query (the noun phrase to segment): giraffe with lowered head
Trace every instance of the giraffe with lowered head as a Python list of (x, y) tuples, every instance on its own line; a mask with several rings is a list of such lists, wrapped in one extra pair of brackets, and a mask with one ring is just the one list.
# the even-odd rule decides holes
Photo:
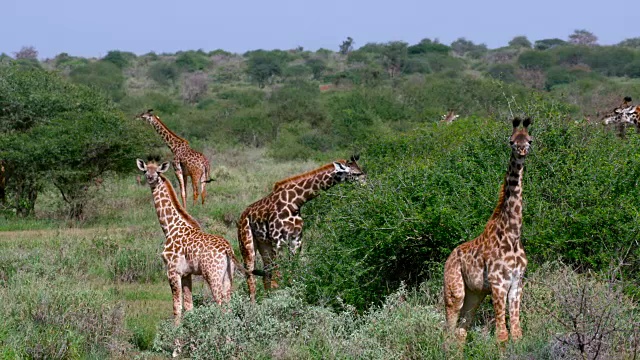
[(189, 145), (188, 141), (177, 135), (161, 122), (160, 118), (152, 113), (152, 109), (140, 114), (135, 118), (140, 118), (149, 122), (160, 135), (173, 154), (174, 156), (172, 163), (179, 182), (182, 204), (186, 209), (186, 183), (191, 176), (194, 206), (200, 195), (202, 204), (204, 204), (206, 195), (206, 183), (211, 182), (210, 175), (210, 164), (208, 159), (201, 153), (192, 149)]
[[(277, 283), (273, 278), (272, 272), (276, 266), (275, 261), (278, 250), (283, 246), (288, 246), (293, 255), (301, 245), (301, 237), (303, 225), (303, 220), (299, 213), (303, 204), (317, 196), (321, 190), (325, 190), (339, 183), (358, 179), (363, 180), (365, 175), (357, 163), (358, 157), (353, 155), (350, 160), (338, 160), (311, 171), (276, 182), (271, 193), (265, 197), (251, 204), (241, 215), (237, 223), (239, 244), (246, 269), (251, 274), (246, 277), (251, 301), (255, 301), (256, 288), (254, 274), (264, 275), (263, 281), (266, 290), (277, 287)], [(256, 251), (260, 253), (264, 266), (264, 274), (259, 271), (255, 271)]]
[(498, 203), (482, 234), (473, 240), (464, 243), (455, 248), (446, 261), (444, 271), (444, 295), (447, 325), (460, 341), (464, 341), (475, 312), (482, 301), (487, 295), (491, 295), (495, 316), (497, 341), (502, 342), (508, 339), (506, 324), (506, 311), (507, 299), (509, 303), (510, 333), (513, 340), (520, 338), (522, 334), (519, 318), (520, 306), (523, 285), (522, 281), (527, 261), (521, 241), (522, 211), (522, 183), (524, 162), (529, 151), (532, 138), (528, 132), (528, 126), (532, 123), (529, 117), (523, 121), (523, 128), (518, 128), (522, 120), (516, 117), (513, 121), (513, 131), (510, 138), (511, 152), (508, 169), (500, 191)]
[(189, 311), (193, 308), (192, 295), (192, 275), (202, 275), (209, 286), (215, 301), (220, 304), (229, 300), (231, 295), (234, 270), (238, 269), (246, 275), (246, 271), (236, 257), (230, 244), (225, 238), (203, 232), (195, 219), (189, 215), (179, 202), (176, 194), (170, 181), (161, 174), (169, 169), (169, 163), (165, 162), (159, 165), (152, 162), (147, 163), (138, 158), (136, 162), (139, 169), (144, 173), (146, 181), (150, 186), (157, 215), (166, 239), (161, 256), (167, 268), (167, 274), (173, 297), (173, 305), (174, 321), (177, 326), (180, 322), (184, 295), (184, 311)]

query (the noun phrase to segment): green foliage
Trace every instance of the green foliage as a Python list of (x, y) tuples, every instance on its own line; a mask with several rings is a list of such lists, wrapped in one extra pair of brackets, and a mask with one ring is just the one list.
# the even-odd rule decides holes
[(122, 99), (125, 95), (124, 85), (125, 79), (120, 68), (110, 62), (100, 61), (89, 63), (84, 66), (73, 69), (70, 74), (70, 79), (75, 83), (85, 85), (89, 87), (93, 87), (101, 91), (111, 99), (115, 101)]
[(540, 50), (546, 50), (551, 49), (555, 47), (567, 44), (567, 42), (563, 40), (556, 38), (552, 38), (550, 39), (544, 39), (535, 41), (534, 46), (535, 49)]
[(187, 51), (178, 53), (175, 62), (176, 65), (180, 70), (190, 72), (201, 71), (206, 69), (211, 66), (212, 63), (206, 53), (201, 50), (196, 51)]
[(23, 215), (28, 215), (33, 209), (37, 195), (44, 184), (43, 180), (57, 188), (70, 206), (70, 215), (77, 218), (81, 215), (87, 187), (95, 178), (109, 171), (122, 171), (130, 168), (130, 162), (145, 143), (137, 137), (131, 122), (125, 121), (113, 105), (89, 88), (72, 84), (52, 73), (36, 69), (26, 70), (20, 67), (0, 68), (0, 97), (3, 103), (3, 110), (0, 114), (0, 128), (4, 135), (0, 139), (0, 158), (5, 160), (10, 171), (7, 177), (7, 186), (14, 194), (13, 207)]
[(54, 64), (57, 69), (62, 69), (70, 71), (88, 64), (88, 60), (84, 58), (71, 56), (66, 53), (59, 53), (54, 59)]
[(311, 70), (314, 79), (319, 80), (322, 76), (323, 72), (327, 69), (327, 66), (325, 61), (319, 58), (312, 58), (308, 60), (307, 60), (306, 64)]
[(414, 45), (408, 47), (408, 54), (413, 55), (431, 53), (438, 53), (443, 55), (447, 55), (451, 49), (449, 46), (440, 43), (436, 41), (432, 41), (431, 39), (426, 38), (421, 40), (418, 44)]
[(121, 69), (127, 67), (132, 60), (135, 60), (136, 56), (134, 53), (128, 52), (124, 52), (116, 50), (112, 50), (107, 53), (107, 55), (100, 60), (112, 63)]
[(526, 51), (520, 54), (518, 58), (518, 63), (522, 68), (529, 69), (540, 70), (544, 70), (552, 66), (554, 62), (553, 54), (546, 52), (531, 50), (530, 51)]
[(627, 65), (635, 60), (640, 59), (640, 53), (630, 49), (622, 47), (609, 47), (605, 48), (599, 47), (597, 48), (593, 48), (590, 54), (586, 57), (585, 62), (588, 65), (595, 71), (607, 76), (620, 76), (627, 75), (625, 72)]
[(634, 48), (640, 48), (640, 37), (635, 37), (633, 38), (629, 38), (624, 40), (617, 44), (617, 46), (629, 47)]
[(147, 73), (149, 77), (161, 85), (167, 85), (175, 83), (178, 78), (180, 74), (180, 70), (177, 64), (169, 62), (159, 61), (150, 66)]
[(511, 64), (493, 64), (487, 71), (488, 75), (493, 78), (507, 82), (516, 82), (517, 80), (516, 75), (515, 77), (516, 70), (515, 66)]
[(272, 81), (274, 76), (278, 76), (282, 74), (284, 65), (290, 56), (288, 53), (278, 50), (271, 51), (257, 50), (246, 53), (244, 57), (248, 57), (247, 64), (247, 73), (252, 79), (261, 88)]
[(451, 48), (453, 52), (461, 56), (469, 56), (470, 58), (477, 59), (479, 58), (487, 52), (487, 46), (484, 44), (474, 44), (473, 42), (462, 37), (458, 39), (451, 43)]
[(532, 46), (531, 42), (530, 42), (526, 36), (517, 36), (510, 40), (508, 44), (511, 47), (521, 48), (525, 48), (530, 49)]
[[(411, 136), (395, 137), (369, 144), (362, 156), (368, 177), (368, 184), (336, 187), (320, 201), (311, 203), (303, 211), (307, 224), (305, 256), (310, 259), (295, 270), (295, 281), (305, 280), (307, 294), (312, 301), (331, 301), (337, 296), (359, 308), (364, 308), (398, 285), (400, 279), (416, 285), (440, 266), (455, 246), (480, 234), (495, 205), (509, 155), (509, 148), (506, 140), (511, 128), (507, 121), (460, 119), (449, 126), (436, 124), (414, 131)], [(627, 259), (629, 276), (637, 276), (640, 253), (632, 249), (638, 230), (633, 219), (637, 214), (634, 208), (640, 192), (633, 184), (639, 176), (640, 158), (633, 155), (637, 138), (624, 145), (612, 134), (603, 132), (589, 125), (563, 121), (567, 111), (551, 103), (535, 102), (521, 104), (534, 119), (534, 148), (527, 162), (524, 183), (524, 211), (523, 242), (532, 265), (559, 258), (580, 269), (604, 270), (610, 265), (608, 260), (628, 251)]]

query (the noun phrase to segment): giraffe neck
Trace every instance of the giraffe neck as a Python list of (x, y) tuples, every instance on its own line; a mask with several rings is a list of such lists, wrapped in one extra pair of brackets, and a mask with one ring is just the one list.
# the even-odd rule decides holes
[(512, 152), (509, 165), (501, 191), (499, 202), (491, 218), (499, 223), (497, 224), (502, 226), (506, 232), (516, 236), (519, 240), (522, 223), (522, 179), (524, 164), (524, 158), (519, 158)]
[(174, 154), (179, 147), (185, 145), (183, 144), (188, 144), (187, 140), (183, 139), (168, 128), (165, 124), (161, 122), (158, 116), (153, 116), (153, 118), (149, 121), (154, 128), (163, 139), (167, 145)]
[(200, 229), (198, 222), (185, 211), (180, 204), (174, 189), (169, 180), (160, 174), (157, 184), (151, 188), (157, 215), (161, 226), (167, 239), (179, 233), (181, 229), (192, 228)]
[(296, 181), (289, 182), (279, 187), (277, 190), (286, 195), (287, 201), (295, 206), (295, 207), (300, 208), (303, 204), (317, 196), (321, 190), (325, 190), (333, 186), (338, 182), (334, 177), (334, 172), (332, 167), (330, 170), (317, 173), (311, 177), (302, 178)]

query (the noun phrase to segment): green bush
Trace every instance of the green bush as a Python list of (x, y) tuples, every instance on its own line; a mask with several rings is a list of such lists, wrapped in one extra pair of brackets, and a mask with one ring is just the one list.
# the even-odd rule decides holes
[(207, 54), (200, 50), (198, 51), (192, 51), (178, 52), (175, 62), (179, 69), (189, 72), (201, 71), (206, 69), (211, 66), (212, 63)]
[[(437, 124), (429, 125), (402, 138), (379, 139), (368, 146), (361, 156), (369, 179), (366, 187), (354, 185), (333, 188), (322, 200), (313, 202), (302, 210), (307, 224), (305, 247), (306, 259), (296, 273), (295, 281), (304, 281), (309, 298), (315, 301), (330, 301), (338, 296), (359, 308), (365, 308), (404, 280), (409, 284), (417, 284), (440, 266), (455, 246), (480, 234), (496, 203), (509, 156), (508, 138), (511, 128), (506, 120), (468, 118), (459, 120), (448, 126)], [(522, 239), (532, 267), (544, 261), (560, 259), (579, 269), (604, 270), (618, 254), (627, 252), (628, 271), (635, 277), (639, 268), (640, 253), (633, 246), (637, 233), (635, 204), (640, 196), (640, 189), (634, 185), (640, 175), (640, 158), (634, 154), (640, 140), (636, 136), (625, 143), (596, 126), (564, 121), (566, 110), (551, 103), (533, 102), (520, 105), (535, 119), (532, 131), (535, 138), (532, 151), (527, 161), (524, 182), (524, 222)]]
[(125, 96), (124, 84), (125, 79), (121, 69), (117, 66), (110, 62), (104, 61), (93, 62), (81, 67), (77, 67), (70, 72), (70, 79), (75, 83), (80, 84), (95, 88), (101, 91), (114, 101), (118, 101)]
[(161, 85), (166, 85), (171, 84), (176, 82), (180, 75), (180, 71), (178, 67), (175, 63), (164, 62), (156, 62), (150, 66), (147, 73), (149, 77)]

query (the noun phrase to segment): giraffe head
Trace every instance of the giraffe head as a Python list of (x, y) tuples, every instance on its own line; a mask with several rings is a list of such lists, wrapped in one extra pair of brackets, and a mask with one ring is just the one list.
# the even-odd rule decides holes
[(137, 119), (139, 118), (144, 120), (150, 123), (154, 120), (155, 116), (152, 112), (153, 112), (153, 109), (152, 109), (147, 110), (147, 111), (137, 115), (135, 118)]
[[(636, 107), (630, 104), (633, 98), (626, 96), (623, 100), (622, 104), (614, 109), (614, 110), (608, 113), (603, 117), (603, 121), (605, 125), (623, 123), (634, 123), (634, 114), (637, 114)], [(637, 115), (635, 117), (637, 120)]]
[(361, 169), (357, 163), (359, 159), (359, 155), (352, 155), (348, 161), (337, 161), (333, 163), (335, 169), (334, 176), (337, 182), (352, 181), (359, 180), (357, 181), (364, 182), (366, 179), (366, 175)]
[(142, 159), (137, 159), (136, 162), (139, 169), (144, 172), (147, 183), (153, 188), (158, 184), (160, 178), (159, 175), (165, 172), (169, 169), (169, 162), (165, 162), (159, 165), (154, 162), (145, 163)]
[[(529, 135), (528, 131), (528, 127), (531, 123), (531, 119), (527, 118), (523, 121), (517, 117), (513, 119), (513, 130), (512, 134), (510, 138), (510, 144), (512, 151), (516, 158), (522, 158), (526, 157), (529, 151), (531, 143), (533, 138)], [(520, 123), (522, 123), (523, 127), (519, 128)]]

